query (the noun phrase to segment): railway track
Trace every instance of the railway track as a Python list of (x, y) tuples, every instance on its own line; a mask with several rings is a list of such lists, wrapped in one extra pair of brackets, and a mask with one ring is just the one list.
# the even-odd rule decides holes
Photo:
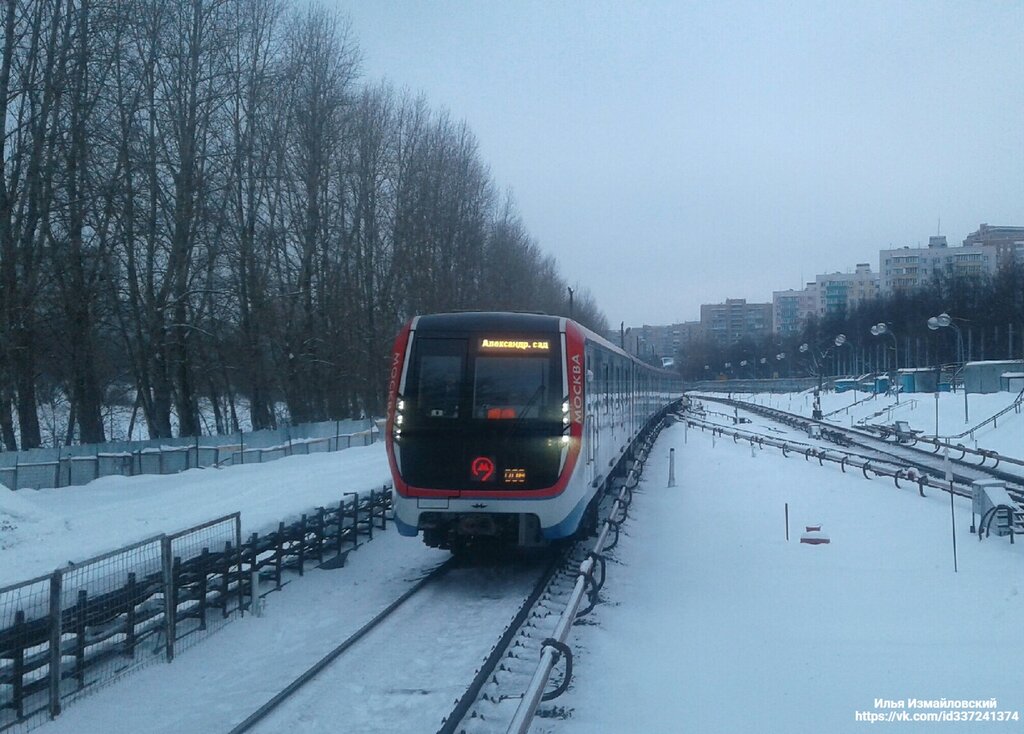
[[(793, 443), (800, 445), (820, 447), (824, 444), (831, 444), (846, 453), (874, 461), (882, 461), (936, 477), (945, 475), (944, 455), (939, 454), (945, 448), (949, 448), (954, 480), (967, 486), (978, 479), (997, 479), (1006, 482), (1007, 490), (1016, 501), (1024, 503), (1024, 474), (1000, 468), (1000, 461), (1011, 466), (1021, 462), (1015, 457), (1000, 457), (996, 452), (983, 449), (973, 449), (960, 445), (948, 445), (929, 441), (930, 450), (922, 450), (911, 444), (896, 443), (876, 434), (812, 419), (777, 409), (729, 398), (701, 395), (699, 400), (725, 405), (801, 431), (806, 438), (816, 425), (821, 436), (820, 442), (809, 439)], [(884, 436), (893, 435), (888, 430)]]
[(287, 685), (229, 733), (287, 731), (291, 732), (322, 731), (325, 721), (336, 721), (348, 730), (364, 732), (394, 732), (396, 720), (413, 731), (434, 731), (446, 720), (457, 719), (462, 699), (477, 697), (472, 684), (465, 686), (514, 632), (555, 571), (564, 563), (564, 552), (554, 551), (534, 557), (522, 557), (515, 563), (466, 565), (452, 558), (413, 583), (407, 590), (374, 618)]
[[(580, 615), (592, 608), (605, 577), (605, 563), (598, 550), (588, 551), (590, 539), (583, 539), (530, 555), (504, 556), (470, 565), (452, 558), (414, 581), (403, 594), (231, 730), (230, 734), (287, 730), (292, 734), (323, 731), (325, 722), (336, 722), (339, 729), (363, 732), (394, 732), (398, 721), (402, 730), (449, 733), (504, 731), (505, 723), (486, 721), (496, 700), (518, 703), (536, 665), (534, 654), (551, 641), (543, 631), (562, 615), (573, 621), (584, 593), (589, 592), (590, 604)], [(607, 516), (596, 548), (613, 547), (656, 430), (634, 450), (601, 499), (601, 514)], [(552, 659), (540, 681), (534, 709), (557, 657)], [(502, 718), (508, 719), (516, 713), (504, 704)], [(513, 659), (521, 670), (514, 672), (504, 664)], [(574, 597), (574, 605), (562, 612), (561, 606)], [(564, 674), (562, 688), (568, 681), (572, 664)], [(608, 531), (614, 532), (615, 540), (608, 543)]]

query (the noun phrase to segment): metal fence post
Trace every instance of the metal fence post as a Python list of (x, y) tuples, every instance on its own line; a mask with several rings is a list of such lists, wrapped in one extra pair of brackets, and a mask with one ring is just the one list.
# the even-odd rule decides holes
[(51, 719), (57, 717), (61, 711), (60, 694), (61, 672), (61, 649), (62, 623), (61, 605), (62, 591), (62, 575), (60, 571), (54, 571), (50, 579), (50, 628), (49, 651), (49, 711)]
[[(234, 545), (238, 552), (237, 566), (238, 582), (238, 608), (241, 616), (244, 617), (244, 581), (243, 570), (244, 550), (241, 539), (241, 527), (240, 512), (235, 515), (235, 541)], [(254, 545), (254, 559), (255, 557), (255, 543)]]
[(165, 614), (165, 634), (166, 638), (165, 651), (167, 662), (173, 661), (174, 653), (174, 640), (175, 630), (174, 619), (176, 612), (176, 605), (173, 598), (175, 595), (173, 589), (174, 584), (171, 539), (165, 536), (161, 539), (161, 555), (164, 590)]

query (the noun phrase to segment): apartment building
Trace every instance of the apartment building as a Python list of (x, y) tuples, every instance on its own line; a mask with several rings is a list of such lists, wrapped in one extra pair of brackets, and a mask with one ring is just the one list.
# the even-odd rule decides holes
[(835, 273), (816, 276), (818, 307), (817, 312), (819, 316), (845, 313), (860, 302), (874, 298), (878, 295), (880, 286), (878, 274), (872, 272), (869, 263), (858, 263), (853, 273)]
[(991, 226), (984, 223), (979, 225), (979, 229), (966, 237), (962, 243), (962, 247), (979, 247), (986, 246), (994, 248), (998, 268), (1014, 261), (1024, 263), (1024, 227), (1014, 226)]
[(758, 338), (771, 334), (773, 303), (747, 303), (745, 299), (727, 299), (723, 304), (702, 304), (700, 308), (700, 327), (703, 334), (724, 346), (740, 340), (746, 337)]
[(774, 291), (772, 298), (772, 316), (773, 332), (782, 336), (794, 335), (799, 333), (806, 315), (804, 304), (806, 297), (805, 290), (788, 289), (784, 291)]
[(640, 327), (631, 327), (625, 338), (625, 347), (629, 352), (649, 361), (656, 357), (678, 357), (680, 353), (701, 336), (700, 322), (683, 322), (667, 325), (644, 325)]
[(949, 248), (945, 236), (931, 236), (927, 248), (912, 248), (908, 247), (880, 250), (879, 255), (881, 281), (880, 292), (887, 295), (900, 290), (910, 290), (926, 286), (935, 275), (950, 275), (955, 277), (993, 275), (998, 267), (997, 244), (983, 244)]
[(773, 291), (773, 333), (785, 336), (799, 333), (806, 319), (812, 315), (819, 317), (846, 312), (858, 303), (876, 297), (879, 292), (879, 275), (872, 272), (869, 263), (858, 263), (853, 273), (818, 274), (813, 282), (808, 282), (802, 290)]

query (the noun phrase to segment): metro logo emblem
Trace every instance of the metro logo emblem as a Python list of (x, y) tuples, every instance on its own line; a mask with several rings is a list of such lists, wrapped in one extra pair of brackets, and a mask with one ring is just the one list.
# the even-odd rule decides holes
[(474, 459), (471, 464), (471, 476), (475, 481), (484, 482), (488, 482), (493, 479), (495, 472), (495, 463), (491, 458), (482, 456)]

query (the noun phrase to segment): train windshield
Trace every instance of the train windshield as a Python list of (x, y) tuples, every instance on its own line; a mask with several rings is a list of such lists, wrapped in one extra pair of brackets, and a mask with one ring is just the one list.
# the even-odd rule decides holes
[[(563, 432), (560, 345), (557, 338), (463, 333), (430, 334), (414, 336), (404, 397), (405, 407), (401, 445), (403, 474), (408, 482), (420, 487), (454, 489), (531, 489), (551, 486), (556, 481), (562, 445), (560, 441)], [(493, 467), (493, 471), (482, 472), (473, 468), (483, 465)]]
[(560, 397), (556, 388), (559, 378), (557, 355), (552, 354), (547, 341), (500, 341), (501, 344), (544, 344), (544, 349), (524, 350), (513, 347), (495, 349), (490, 347), (498, 341), (483, 339), (443, 338), (432, 337), (417, 338), (410, 368), (410, 385), (406, 396), (423, 426), (484, 421), (559, 421)]
[(480, 356), (475, 360), (473, 416), (479, 419), (539, 419), (546, 413), (549, 402), (550, 367), (548, 358), (530, 357), (490, 357)]

